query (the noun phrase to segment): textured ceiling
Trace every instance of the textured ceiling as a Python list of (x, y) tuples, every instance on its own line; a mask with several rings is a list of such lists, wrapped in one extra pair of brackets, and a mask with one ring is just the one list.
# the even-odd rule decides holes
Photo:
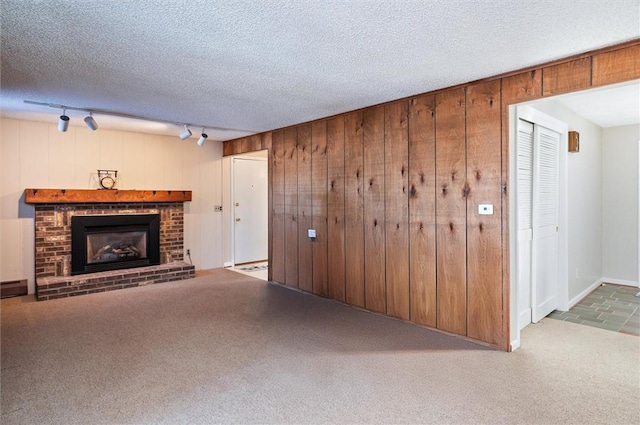
[[(640, 0), (542, 0), (531, 2), (508, 0), (449, 0), (431, 1), (411, 0), (245, 1), (175, 0), (1, 0), (1, 106), (4, 117), (56, 120), (61, 111), (23, 103), (27, 100), (118, 112), (161, 120), (243, 130), (229, 131), (207, 130), (211, 139), (224, 140), (302, 122), (503, 73), (640, 37)], [(176, 135), (177, 126), (95, 116), (101, 126)], [(75, 125), (83, 113), (68, 113)]]

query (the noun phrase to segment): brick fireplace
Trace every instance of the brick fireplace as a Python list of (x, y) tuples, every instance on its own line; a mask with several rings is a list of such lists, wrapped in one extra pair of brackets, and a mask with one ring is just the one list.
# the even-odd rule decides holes
[[(194, 266), (183, 261), (184, 201), (191, 201), (191, 192), (94, 190), (26, 189), (25, 202), (35, 204), (35, 262), (36, 296), (38, 301), (93, 293), (190, 278), (196, 274)], [(160, 220), (159, 227), (160, 264), (72, 275), (72, 217), (144, 215), (158, 215)]]

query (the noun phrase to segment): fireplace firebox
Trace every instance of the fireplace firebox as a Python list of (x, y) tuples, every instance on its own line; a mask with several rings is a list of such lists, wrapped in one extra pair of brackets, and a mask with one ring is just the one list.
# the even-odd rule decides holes
[(71, 275), (103, 271), (147, 266), (160, 264), (159, 224), (160, 220), (159, 214), (132, 214), (123, 215), (72, 216), (71, 228), (72, 249), (71, 254)]

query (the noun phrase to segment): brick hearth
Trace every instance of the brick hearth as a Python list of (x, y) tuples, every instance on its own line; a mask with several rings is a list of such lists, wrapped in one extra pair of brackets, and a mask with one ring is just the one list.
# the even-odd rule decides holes
[[(184, 210), (182, 202), (151, 203), (117, 203), (35, 203), (35, 262), (36, 294), (37, 300), (43, 300), (98, 292), (190, 278), (195, 276), (195, 267), (183, 261), (183, 240)], [(160, 265), (125, 269), (71, 276), (71, 217), (79, 215), (126, 215), (129, 214), (160, 214)]]
[(37, 279), (37, 300), (47, 300), (127, 288), (190, 278), (194, 276), (194, 266), (181, 261), (176, 261), (167, 264), (101, 272), (68, 277), (46, 277)]

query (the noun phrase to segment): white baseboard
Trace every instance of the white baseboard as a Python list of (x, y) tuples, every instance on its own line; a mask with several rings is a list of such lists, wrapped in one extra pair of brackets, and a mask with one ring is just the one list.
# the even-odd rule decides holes
[(521, 330), (525, 327), (531, 323), (531, 308), (529, 308), (520, 313), (518, 319), (518, 326), (519, 330)]
[(603, 279), (599, 279), (573, 298), (568, 302), (568, 308), (566, 311), (574, 306), (581, 300), (603, 283)]
[(510, 352), (512, 352), (516, 350), (520, 347), (520, 339), (516, 339), (516, 340), (511, 341), (510, 346)]
[(603, 277), (601, 280), (601, 282), (621, 285), (634, 287), (638, 287), (640, 286), (638, 282), (626, 280), (617, 279), (613, 278)]
[(229, 267), (233, 267), (234, 265), (234, 263), (232, 262), (224, 262), (223, 267), (225, 268)]

